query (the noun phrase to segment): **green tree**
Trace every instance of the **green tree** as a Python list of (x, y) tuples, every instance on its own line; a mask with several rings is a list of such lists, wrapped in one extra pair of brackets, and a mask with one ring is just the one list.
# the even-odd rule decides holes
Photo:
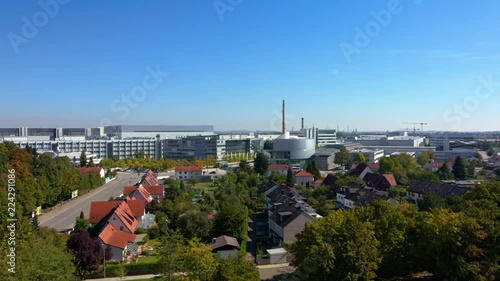
[(242, 204), (239, 198), (235, 195), (229, 195), (231, 196), (224, 197), (222, 201), (220, 202), (218, 211), (215, 218), (214, 225), (214, 237), (222, 235), (226, 235), (234, 237), (241, 241), (247, 239), (247, 231), (248, 211), (246, 207)]
[(239, 164), (239, 167), (240, 171), (247, 173), (250, 172), (251, 169), (247, 161), (245, 160), (241, 160)]
[(378, 247), (381, 259), (377, 273), (378, 276), (389, 278), (395, 276), (400, 276), (409, 273), (410, 269), (410, 265), (407, 236), (409, 229), (409, 223), (400, 208), (411, 208), (406, 205), (397, 206), (385, 201), (376, 201), (370, 205), (360, 208), (354, 210), (356, 216), (363, 222), (372, 224), (375, 237), (380, 243)]
[(170, 281), (173, 280), (177, 280), (176, 272), (182, 272), (183, 268), (182, 254), (184, 250), (184, 237), (177, 231), (168, 230), (160, 239), (160, 245), (158, 248), (159, 255), (160, 271), (166, 280)]
[(335, 154), (334, 159), (334, 163), (335, 163), (341, 166), (345, 166), (350, 162), (350, 158), (348, 150), (344, 147), (343, 147), (336, 153)]
[(286, 185), (289, 187), (293, 187), (295, 182), (294, 175), (291, 169), (292, 168), (288, 168), (287, 172), (286, 181)]
[(75, 226), (74, 227), (74, 231), (77, 232), (87, 231), (89, 228), (89, 223), (85, 218), (83, 211), (81, 211), (80, 216), (76, 218)]
[(189, 239), (196, 238), (203, 239), (209, 238), (212, 226), (210, 222), (207, 217), (207, 214), (197, 210), (193, 209), (188, 211), (184, 214), (180, 216), (176, 224), (180, 231), (185, 237)]
[(266, 155), (262, 152), (258, 152), (255, 158), (254, 163), (254, 169), (257, 174), (262, 175), (266, 174), (268, 166), (269, 166), (269, 161)]
[(87, 161), (86, 152), (84, 149), (81, 153), (80, 158), (80, 167), (87, 167)]
[(241, 257), (232, 257), (220, 261), (217, 270), (216, 278), (213, 280), (222, 281), (259, 281), (260, 279), (259, 272), (256, 266), (249, 262), (245, 260), (243, 256)]
[(486, 280), (481, 275), (481, 265), (484, 250), (481, 247), (485, 237), (485, 234), (476, 220), (467, 216), (461, 212), (456, 213), (450, 210), (438, 208), (428, 212), (421, 212), (416, 224), (414, 241), (411, 248), (416, 260), (424, 269), (439, 275), (442, 279), (455, 280)]
[(96, 166), (93, 160), (93, 157), (91, 157), (88, 164), (88, 167), (96, 167)]
[(296, 256), (292, 264), (297, 268), (295, 274), (299, 280), (371, 280), (376, 277), (375, 272), (377, 270), (380, 260), (378, 248), (380, 244), (375, 237), (372, 223), (362, 223), (352, 212), (334, 211), (327, 216), (320, 220), (316, 220), (306, 225), (304, 231), (297, 235), (297, 241), (292, 247), (292, 253)]
[(447, 163), (445, 162), (438, 170), (437, 172), (436, 172), (440, 180), (449, 180), (453, 179), (453, 175), (450, 170)]
[[(66, 237), (57, 233), (55, 230), (43, 227), (41, 227), (36, 231), (26, 232), (20, 233), (21, 229), (17, 228), (16, 253), (16, 271), (15, 275), (7, 271), (7, 262), (6, 258), (7, 254), (2, 249), (2, 254), (0, 258), (1, 264), (0, 280), (53, 281), (76, 280), (75, 272), (75, 268), (71, 261), (73, 256), (66, 250), (65, 243)], [(24, 217), (20, 217), (17, 222), (19, 227), (22, 219), (24, 224), (28, 224)]]
[(417, 201), (417, 204), (420, 211), (429, 211), (433, 209), (440, 208), (446, 208), (447, 206), (446, 201), (440, 197), (432, 193), (428, 193), (420, 200)]
[(417, 158), (417, 162), (422, 166), (423, 166), (431, 160), (431, 157), (428, 152), (422, 152)]
[(198, 178), (197, 178), (193, 176), (194, 177), (190, 177), (187, 182), (189, 186), (194, 187), (195, 187), (198, 182), (199, 182)]
[(452, 172), (453, 173), (456, 180), (462, 180), (466, 179), (466, 173), (465, 162), (462, 157), (458, 156), (457, 157), (453, 165)]
[(467, 167), (467, 175), (472, 178), (474, 178), (476, 175), (476, 170), (475, 172), (476, 166), (476, 161), (471, 161)]
[(362, 152), (358, 152), (354, 154), (354, 159), (352, 160), (356, 163), (364, 163), (366, 162), (366, 158), (364, 154)]
[(196, 239), (188, 241), (188, 245), (185, 249), (182, 254), (183, 265), (182, 268), (183, 272), (186, 272), (190, 279), (190, 280), (211, 281), (214, 277), (217, 271), (217, 262), (212, 254), (210, 246), (205, 245), (201, 243)]
[(321, 179), (321, 174), (317, 165), (317, 163), (314, 159), (310, 161), (306, 167), (306, 171), (312, 174), (313, 175), (315, 180), (320, 179)]

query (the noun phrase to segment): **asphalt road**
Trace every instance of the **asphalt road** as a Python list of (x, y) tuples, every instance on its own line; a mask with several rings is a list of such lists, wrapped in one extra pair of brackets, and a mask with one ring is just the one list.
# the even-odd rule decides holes
[(84, 195), (71, 200), (46, 213), (42, 214), (38, 219), (41, 226), (46, 226), (51, 227), (59, 231), (69, 229), (74, 227), (76, 217), (79, 217), (81, 211), (83, 211), (87, 220), (89, 214), (91, 201), (107, 201), (111, 196), (115, 197), (121, 194), (124, 186), (135, 184), (139, 180), (142, 175), (138, 176), (137, 173), (118, 173), (117, 178), (114, 180)]

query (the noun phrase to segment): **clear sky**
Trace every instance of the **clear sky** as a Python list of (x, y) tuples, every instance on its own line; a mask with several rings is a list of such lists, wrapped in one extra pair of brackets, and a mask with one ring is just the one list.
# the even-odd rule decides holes
[(307, 126), (365, 130), (394, 130), (413, 127), (409, 122), (428, 122), (428, 130), (499, 130), (500, 94), (500, 1), (430, 0), (333, 1), (289, 0), (214, 0), (150, 1), (142, 0), (90, 1), (64, 0), (18, 1), (0, 1), (0, 126), (93, 127), (104, 124), (199, 124), (214, 125), (216, 130), (279, 130), (281, 99), (287, 99), (288, 129), (298, 129), (303, 116)]

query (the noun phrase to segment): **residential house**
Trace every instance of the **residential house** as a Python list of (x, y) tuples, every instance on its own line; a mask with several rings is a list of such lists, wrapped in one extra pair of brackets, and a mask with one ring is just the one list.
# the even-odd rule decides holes
[(236, 238), (224, 235), (216, 238), (213, 238), (212, 242), (210, 245), (213, 253), (215, 253), (219, 254), (220, 258), (223, 259), (227, 259), (231, 257), (238, 257), (240, 246)]
[(124, 188), (124, 196), (129, 196), (127, 197), (133, 198), (137, 200), (142, 200), (146, 201), (147, 205), (153, 201), (153, 197), (146, 189), (143, 185), (139, 185), (137, 186), (128, 186)]
[(138, 182), (144, 186), (157, 186), (159, 185), (159, 181), (157, 177), (152, 170), (148, 170), (142, 177), (140, 182)]
[(397, 186), (396, 180), (392, 174), (383, 174), (367, 173), (363, 178), (363, 180), (368, 188), (373, 188), (377, 190), (386, 191), (391, 187)]
[(124, 261), (125, 257), (132, 254), (128, 248), (132, 248), (131, 245), (135, 243), (136, 235), (132, 233), (116, 229), (111, 223), (107, 223), (107, 224), (99, 234), (98, 236), (100, 241), (103, 245), (111, 250), (111, 260), (116, 261)]
[(76, 168), (79, 172), (84, 174), (97, 173), (100, 177), (100, 178), (104, 179), (105, 175), (105, 172), (103, 168), (99, 167), (85, 167), (81, 168)]
[(106, 202), (91, 202), (91, 206), (89, 216), (89, 223), (93, 226), (99, 227), (101, 224), (103, 228), (106, 223), (112, 224), (114, 228), (127, 232), (134, 233), (136, 227), (138, 223), (138, 221), (126, 201), (108, 201)]
[(257, 194), (263, 194), (266, 196), (271, 192), (275, 190), (279, 185), (275, 182), (271, 180), (265, 184), (260, 187), (259, 188), (257, 192), (259, 193)]
[(178, 166), (176, 167), (175, 168), (175, 175), (176, 179), (181, 180), (186, 180), (192, 177), (194, 177), (201, 176), (203, 168), (200, 166)]
[(442, 198), (446, 198), (455, 195), (462, 196), (472, 188), (464, 186), (454, 183), (436, 182), (420, 181), (414, 181), (407, 189), (406, 195), (410, 199), (415, 202), (419, 199), (421, 199), (427, 194), (433, 194), (438, 196)]
[(143, 186), (139, 184), (139, 185), (128, 186), (124, 187), (123, 194), (124, 198), (130, 195), (136, 191), (139, 187), (140, 185), (146, 191), (147, 191), (153, 200), (157, 200), (157, 201), (161, 200), (165, 198), (164, 190), (164, 186), (162, 185), (147, 186)]
[(329, 187), (331, 189), (335, 188), (335, 183), (338, 179), (339, 178), (335, 175), (333, 174), (328, 174), (323, 180), (322, 184), (321, 185)]
[(295, 184), (297, 185), (301, 185), (306, 186), (309, 182), (309, 184), (313, 182), (314, 182), (314, 176), (310, 173), (306, 171), (302, 170), (294, 174), (295, 180)]
[(360, 206), (364, 206), (372, 203), (376, 201), (382, 200), (397, 204), (397, 202), (388, 196), (388, 192), (384, 191), (377, 190), (372, 188), (363, 188), (358, 184), (352, 183), (342, 188), (337, 192), (336, 197), (338, 203), (341, 208), (346, 209), (353, 209)]
[(286, 164), (272, 164), (268, 166), (267, 172), (267, 176), (270, 176), (273, 172), (285, 175), (287, 175), (288, 169), (293, 170), (292, 165)]
[[(444, 161), (440, 161), (436, 162), (434, 161), (430, 161), (432, 162), (429, 162), (424, 165), (424, 169), (427, 169), (432, 171), (433, 172), (437, 172), (442, 166), (445, 162)], [(453, 164), (452, 162), (451, 162), (446, 162), (446, 164), (451, 172)]]
[(282, 245), (286, 242), (295, 242), (297, 234), (303, 231), (306, 223), (318, 218), (322, 217), (317, 214), (313, 207), (306, 203), (304, 198), (294, 189), (284, 186), (280, 186), (266, 196), (268, 217), (269, 232), (269, 236), (273, 244)]
[(322, 185), (323, 181), (322, 179), (318, 179), (310, 183), (310, 187), (315, 188), (316, 188)]
[(374, 173), (374, 172), (370, 166), (366, 163), (359, 163), (361, 164), (356, 164), (353, 171), (352, 170), (352, 174), (354, 177), (358, 177), (362, 179), (363, 179), (366, 174), (370, 173)]

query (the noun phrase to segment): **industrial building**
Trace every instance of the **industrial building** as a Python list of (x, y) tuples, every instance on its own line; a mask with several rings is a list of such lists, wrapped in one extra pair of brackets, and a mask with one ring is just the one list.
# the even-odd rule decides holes
[(108, 126), (104, 127), (104, 132), (108, 137), (118, 139), (125, 139), (148, 138), (155, 138), (159, 135), (160, 139), (174, 139), (187, 136), (210, 135), (214, 135), (214, 127), (207, 125), (117, 125), (115, 126)]
[(310, 157), (314, 155), (315, 151), (316, 140), (312, 138), (308, 138), (295, 136), (291, 136), (290, 132), (286, 131), (286, 111), (285, 102), (283, 99), (282, 116), (282, 134), (272, 142), (272, 148), (267, 151), (271, 154), (270, 163), (285, 164), (290, 164), (301, 165), (305, 164)]

